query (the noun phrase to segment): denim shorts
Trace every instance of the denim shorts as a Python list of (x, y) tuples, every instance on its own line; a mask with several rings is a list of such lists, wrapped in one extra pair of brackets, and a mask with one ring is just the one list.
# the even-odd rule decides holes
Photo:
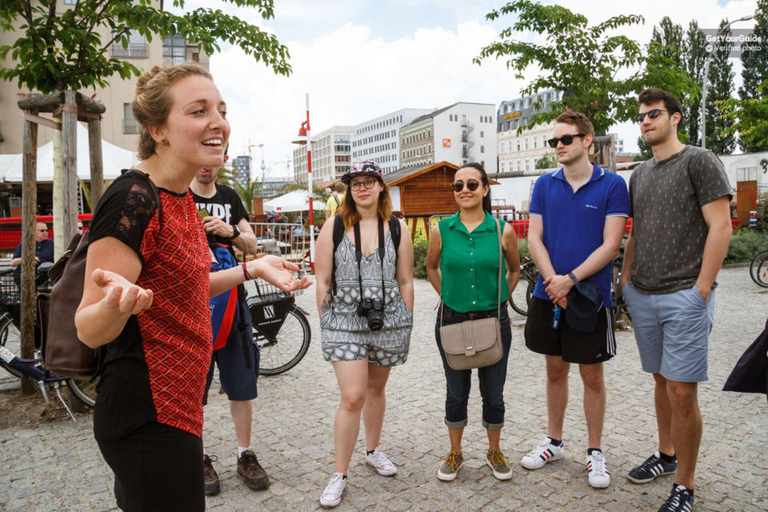
[(708, 340), (713, 324), (715, 301), (715, 289), (710, 292), (707, 304), (696, 287), (665, 294), (655, 295), (642, 293), (628, 283), (623, 290), (632, 320), (643, 370), (649, 373), (657, 373), (669, 380), (680, 382), (702, 382), (708, 380), (707, 370)]

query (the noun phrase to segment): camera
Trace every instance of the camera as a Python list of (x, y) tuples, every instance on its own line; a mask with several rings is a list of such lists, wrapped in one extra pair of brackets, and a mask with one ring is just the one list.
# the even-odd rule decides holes
[(367, 321), (368, 327), (371, 331), (378, 331), (382, 329), (384, 321), (383, 308), (383, 302), (377, 299), (363, 298), (357, 309), (357, 314), (362, 317), (365, 317)]

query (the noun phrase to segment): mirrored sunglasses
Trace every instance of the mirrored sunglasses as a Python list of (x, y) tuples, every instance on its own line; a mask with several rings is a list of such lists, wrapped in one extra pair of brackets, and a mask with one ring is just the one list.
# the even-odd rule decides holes
[(662, 109), (653, 109), (645, 113), (640, 113), (635, 116), (635, 121), (638, 123), (642, 123), (645, 119), (646, 115), (651, 119), (655, 119), (663, 112), (669, 112), (668, 110)]

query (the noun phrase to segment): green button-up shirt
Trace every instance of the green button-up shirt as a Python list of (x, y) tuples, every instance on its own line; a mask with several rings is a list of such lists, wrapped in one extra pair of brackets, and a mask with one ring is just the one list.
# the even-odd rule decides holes
[[(499, 260), (499, 243), (495, 219), (487, 211), (485, 220), (470, 233), (462, 223), (458, 212), (454, 215), (438, 222), (442, 241), (441, 258), (441, 286), (443, 302), (450, 308), (462, 313), (477, 311), (485, 311), (498, 309)], [(506, 281), (506, 262), (502, 256), (501, 287), (501, 301), (506, 300), (509, 294), (508, 285)]]

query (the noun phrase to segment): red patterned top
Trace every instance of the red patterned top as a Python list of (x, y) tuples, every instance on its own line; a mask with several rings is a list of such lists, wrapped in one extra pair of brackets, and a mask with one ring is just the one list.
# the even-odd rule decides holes
[(119, 439), (147, 422), (156, 421), (201, 436), (203, 421), (202, 398), (212, 353), (212, 334), (209, 307), (209, 275), (211, 259), (196, 207), (190, 193), (180, 195), (160, 189), (161, 210), (158, 220), (155, 195), (145, 178), (138, 177), (124, 178), (111, 185), (97, 209), (91, 231), (93, 240), (107, 236), (115, 236), (137, 252), (144, 265), (137, 284), (154, 292), (154, 300), (150, 308), (131, 318), (118, 338), (107, 346), (107, 356), (96, 405), (94, 425), (97, 440), (107, 441)]

